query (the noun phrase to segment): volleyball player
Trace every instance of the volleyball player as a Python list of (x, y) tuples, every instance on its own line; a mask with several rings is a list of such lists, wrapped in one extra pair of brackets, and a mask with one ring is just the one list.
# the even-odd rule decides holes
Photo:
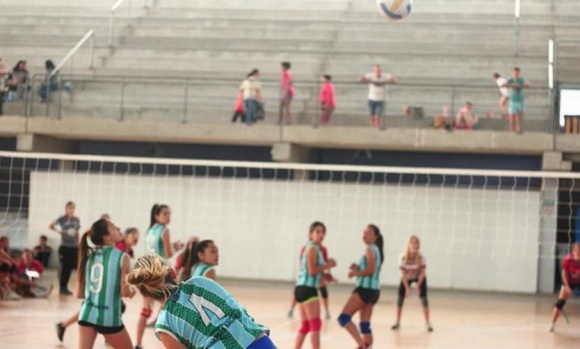
[(406, 297), (410, 296), (411, 292), (411, 286), (416, 283), (417, 291), (422, 303), (424, 316), (426, 323), (426, 327), (429, 332), (433, 332), (429, 317), (429, 311), (426, 272), (426, 258), (420, 254), (420, 241), (418, 237), (414, 235), (409, 238), (406, 250), (400, 257), (401, 282), (399, 286), (397, 303), (396, 318), (396, 322), (391, 328), (397, 331), (400, 327), (400, 322), (403, 304)]
[(193, 257), (191, 260), (191, 265), (184, 265), (185, 270), (190, 270), (191, 276), (201, 276), (209, 278), (215, 281), (217, 276), (214, 267), (218, 265), (219, 261), (219, 252), (218, 248), (212, 240), (203, 240), (195, 246)]
[(199, 241), (199, 237), (193, 237), (188, 240), (182, 253), (176, 258), (175, 265), (175, 270), (177, 277), (177, 281), (185, 281), (191, 277), (191, 270), (187, 271), (184, 270), (184, 264), (187, 263), (192, 264), (191, 260), (193, 259), (195, 247)]
[[(168, 226), (171, 220), (171, 212), (169, 206), (156, 204), (151, 208), (150, 221), (150, 226), (146, 235), (146, 243), (148, 252), (157, 255), (166, 263), (173, 255), (175, 250), (179, 250), (182, 246), (181, 242), (171, 243), (170, 232)], [(152, 314), (153, 299), (147, 297), (143, 297), (143, 304), (137, 326), (136, 344), (135, 349), (142, 349), (142, 341), (145, 329), (147, 325), (147, 320)]]
[(324, 272), (336, 266), (336, 261), (331, 258), (325, 262), (321, 251), (320, 246), (325, 237), (326, 229), (325, 225), (321, 222), (315, 222), (311, 224), (309, 232), (309, 241), (306, 246), (301, 265), (301, 269), (295, 292), (295, 298), (299, 305), (302, 323), (295, 344), (295, 349), (300, 349), (304, 342), (306, 335), (310, 333), (312, 349), (320, 349), (320, 331), (321, 327), (320, 310), (320, 306), (318, 298), (318, 290)]
[(580, 297), (580, 242), (576, 242), (573, 246), (572, 252), (565, 257), (562, 266), (562, 280), (563, 284), (561, 288), (558, 300), (556, 303), (553, 311), (552, 322), (548, 330), (553, 333), (555, 324), (568, 298), (572, 296)]
[[(103, 334), (108, 343), (115, 349), (131, 349), (132, 345), (129, 335), (123, 324), (121, 317), (121, 297), (133, 297), (135, 293), (126, 282), (126, 278), (129, 271), (129, 257), (114, 247), (116, 243), (122, 239), (120, 232), (109, 220), (99, 218), (82, 237), (80, 244), (78, 274), (77, 297), (84, 299), (81, 306), (78, 323), (79, 327), (79, 349), (89, 349), (93, 347), (97, 334)], [(95, 248), (89, 247), (89, 238)]]
[(269, 337), (269, 330), (265, 327), (256, 323), (248, 314), (245, 308), (240, 304), (224, 289), (211, 279), (200, 277), (192, 277), (188, 281), (177, 284), (169, 267), (157, 256), (145, 256), (138, 260), (134, 270), (128, 276), (128, 283), (137, 287), (142, 294), (147, 298), (159, 301), (163, 306), (155, 327), (155, 331), (158, 338), (167, 349), (211, 348), (244, 349), (276, 349)]
[[(319, 294), (322, 300), (322, 302), (325, 312), (325, 318), (330, 319), (331, 315), (329, 309), (329, 297), (327, 283), (336, 281), (336, 280), (329, 271), (323, 273), (319, 289)], [(293, 315), (294, 309), (297, 303), (295, 297), (293, 296), (290, 308), (288, 311), (288, 317), (292, 319)], [(321, 251), (325, 262), (329, 261), (328, 260), (328, 252), (325, 246), (321, 244), (319, 247)], [(305, 244), (300, 250), (299, 261), (301, 261), (303, 257), (306, 246)]]
[[(374, 225), (370, 224), (363, 230), (363, 240), (366, 245), (366, 249), (365, 253), (361, 258), (359, 264), (352, 264), (350, 268), (349, 278), (356, 277), (357, 281), (357, 286), (346, 303), (338, 319), (340, 326), (345, 328), (358, 344), (360, 349), (370, 348), (373, 343), (373, 339), (370, 322), (371, 317), (374, 305), (378, 302), (380, 295), (380, 287), (379, 278), (382, 262), (384, 261), (383, 242), (383, 238), (378, 227)], [(364, 337), (361, 336), (352, 321), (352, 316), (360, 310), (360, 332)]]

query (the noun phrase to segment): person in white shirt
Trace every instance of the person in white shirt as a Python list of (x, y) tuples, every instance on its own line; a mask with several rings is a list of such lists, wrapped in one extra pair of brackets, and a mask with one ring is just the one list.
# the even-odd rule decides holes
[(374, 67), (373, 73), (369, 73), (359, 78), (359, 82), (369, 84), (368, 104), (370, 112), (370, 121), (371, 127), (381, 128), (381, 120), (385, 107), (385, 101), (386, 97), (385, 90), (385, 85), (398, 83), (394, 76), (387, 73), (383, 73), (381, 66), (377, 64)]
[(499, 89), (500, 94), (499, 105), (502, 111), (502, 117), (507, 119), (508, 115), (508, 109), (509, 89), (503, 85), (507, 84), (507, 79), (503, 77), (498, 73), (494, 73), (493, 77)]
[(246, 113), (246, 122), (249, 126), (257, 121), (257, 114), (260, 107), (263, 103), (261, 92), (261, 84), (259, 81), (259, 77), (260, 75), (258, 70), (254, 68), (247, 76), (246, 80), (244, 80), (240, 87), (240, 93), (243, 97), (244, 109)]

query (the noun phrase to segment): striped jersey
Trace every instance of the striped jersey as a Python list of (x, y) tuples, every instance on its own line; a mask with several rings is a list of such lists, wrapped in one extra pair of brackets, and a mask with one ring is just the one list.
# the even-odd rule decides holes
[(301, 268), (297, 284), (299, 286), (306, 286), (316, 288), (320, 286), (322, 275), (321, 273), (314, 275), (310, 275), (308, 271), (308, 252), (311, 248), (315, 248), (316, 252), (316, 266), (319, 267), (325, 264), (324, 257), (321, 250), (318, 245), (317, 245), (312, 242), (308, 242), (304, 252), (301, 259)]
[(232, 295), (212, 280), (204, 277), (194, 277), (180, 284), (178, 289), (167, 301), (160, 313), (154, 329), (157, 336), (162, 332), (166, 333), (182, 343), (186, 348), (199, 349), (209, 348), (214, 349), (246, 349), (263, 333), (270, 333), (267, 328), (258, 324), (248, 314), (244, 307), (235, 300)]
[(419, 277), (422, 270), (426, 268), (426, 258), (419, 254), (415, 259), (411, 260), (407, 260), (406, 253), (401, 253), (399, 260), (399, 267), (405, 274), (407, 280), (418, 280)]
[(125, 254), (116, 248), (111, 246), (106, 246), (95, 249), (88, 258), (85, 270), (85, 281), (84, 300), (81, 306), (79, 317), (79, 321), (84, 321), (98, 326), (111, 327), (119, 327), (123, 325), (121, 318), (121, 271), (123, 258)]
[[(358, 276), (356, 283), (357, 287), (376, 290), (380, 289), (379, 277), (381, 268), (381, 256), (379, 248), (374, 244), (368, 246), (371, 250), (374, 256), (375, 264), (375, 269), (372, 275), (362, 276)], [(362, 271), (368, 269), (369, 262), (365, 253), (361, 258), (358, 267), (358, 271)]]
[(208, 272), (214, 268), (213, 266), (203, 263), (197, 263), (192, 267), (191, 272), (191, 276), (205, 276)]
[(147, 248), (149, 253), (154, 253), (162, 258), (166, 258), (165, 253), (163, 241), (163, 234), (166, 230), (166, 226), (161, 224), (155, 223), (152, 227), (148, 229), (146, 238)]

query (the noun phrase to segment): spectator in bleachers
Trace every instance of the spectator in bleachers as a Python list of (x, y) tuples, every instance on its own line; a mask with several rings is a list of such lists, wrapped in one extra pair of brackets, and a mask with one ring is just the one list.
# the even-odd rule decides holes
[(51, 76), (56, 67), (50, 59), (45, 62), (46, 75), (44, 80), (41, 84), (39, 91), (39, 95), (41, 98), (41, 102), (50, 102), (50, 93), (58, 90), (58, 72)]
[(404, 109), (404, 115), (413, 117), (415, 119), (421, 119), (425, 117), (425, 112), (423, 107), (414, 106), (410, 106), (406, 105)]
[(335, 88), (332, 82), (332, 77), (329, 75), (323, 75), (323, 84), (321, 88), (320, 95), (320, 105), (321, 109), (320, 124), (322, 126), (329, 126), (332, 114), (336, 107), (336, 97)]
[(370, 123), (371, 127), (381, 128), (381, 121), (385, 108), (385, 104), (386, 94), (385, 85), (390, 84), (396, 84), (397, 82), (396, 77), (387, 73), (383, 73), (381, 66), (378, 64), (374, 66), (374, 71), (359, 78), (359, 82), (369, 84), (368, 104), (370, 113)]
[(49, 262), (52, 251), (52, 249), (47, 243), (47, 237), (44, 235), (42, 235), (39, 240), (39, 245), (37, 245), (34, 249), (34, 258), (42, 264), (44, 268), (48, 267)]
[(241, 84), (240, 89), (240, 95), (242, 96), (244, 103), (244, 108), (246, 116), (246, 123), (250, 125), (256, 122), (258, 117), (258, 113), (263, 103), (261, 93), (261, 83), (259, 82), (259, 78), (260, 74), (258, 69), (253, 69), (247, 76), (246, 80)]
[(294, 97), (295, 93), (292, 75), (290, 71), (291, 67), (291, 62), (281, 62), (281, 69), (282, 73), (280, 81), (280, 103), (279, 120), (279, 124), (285, 123), (286, 124), (292, 124), (291, 107), (291, 102)]
[(520, 68), (515, 67), (512, 72), (512, 77), (502, 86), (509, 88), (509, 116), (510, 132), (522, 133), (522, 119), (524, 115), (525, 105), (525, 96), (524, 89), (530, 87), (530, 85), (525, 79), (520, 76)]
[(499, 89), (500, 94), (499, 105), (502, 111), (502, 116), (505, 118), (509, 117), (508, 116), (508, 107), (509, 89), (503, 85), (507, 84), (507, 80), (498, 73), (494, 73), (493, 77)]
[(458, 111), (456, 115), (456, 119), (454, 127), (455, 130), (465, 129), (466, 130), (473, 130), (477, 125), (479, 121), (478, 117), (474, 115), (473, 110), (473, 106), (471, 102), (467, 101), (465, 105)]
[(9, 78), (9, 90), (16, 94), (16, 99), (23, 99), (25, 93), (29, 88), (29, 73), (27, 70), (27, 62), (24, 60), (20, 60), (12, 70), (12, 72)]
[(68, 283), (73, 269), (77, 268), (78, 243), (80, 224), (80, 219), (74, 216), (75, 208), (75, 204), (72, 202), (68, 202), (65, 207), (65, 214), (59, 217), (49, 225), (49, 228), (61, 235), (61, 244), (58, 251), (60, 264), (60, 271), (59, 276), (60, 280), (60, 294), (65, 295), (73, 295), (68, 288)]
[(0, 58), (0, 116), (3, 115), (3, 105), (6, 94), (8, 88), (7, 84), (7, 80), (10, 73), (10, 69), (5, 65), (1, 57)]
[(239, 118), (242, 123), (245, 122), (244, 100), (243, 95), (241, 92), (238, 96), (234, 109), (234, 113), (232, 116), (232, 122), (235, 123)]

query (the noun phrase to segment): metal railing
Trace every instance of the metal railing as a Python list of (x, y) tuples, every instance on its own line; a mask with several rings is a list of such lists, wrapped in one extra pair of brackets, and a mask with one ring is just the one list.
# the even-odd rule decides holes
[[(63, 102), (63, 90), (59, 90), (58, 104), (52, 113), (35, 114), (32, 110), (29, 116), (42, 115), (60, 118), (68, 116), (115, 119), (119, 121), (130, 120), (168, 120), (185, 123), (201, 123), (230, 122), (241, 80), (210, 78), (184, 78), (74, 75), (67, 78), (74, 87), (68, 102)], [(484, 86), (455, 84), (400, 84), (387, 86), (386, 103), (387, 109), (383, 116), (383, 124), (387, 127), (428, 127), (432, 121), (429, 116), (443, 115), (442, 106), (448, 105), (450, 117), (468, 100), (473, 102), (475, 111), (485, 121), (487, 112), (496, 112), (496, 117), (484, 122), (496, 128), (501, 127), (505, 121), (497, 104), (499, 94), (493, 85)], [(367, 85), (354, 82), (336, 82), (337, 106), (331, 124), (346, 126), (368, 126)], [(297, 81), (295, 85), (297, 93), (292, 103), (293, 124), (318, 126), (320, 114), (318, 95), (321, 83), (313, 81)], [(535, 124), (534, 130), (547, 132), (548, 116), (546, 99), (547, 89), (534, 88), (529, 91), (528, 124)], [(266, 120), (261, 123), (272, 124), (278, 122), (279, 104), (279, 82), (274, 80), (262, 80), (262, 92), (265, 102)], [(403, 115), (403, 106), (408, 105), (423, 107), (426, 118), (396, 118)], [(42, 82), (42, 76), (32, 76), (33, 85)], [(32, 97), (31, 104), (35, 103)]]
[[(114, 4), (112, 5), (111, 10), (109, 15), (108, 38), (108, 44), (112, 49), (115, 45), (115, 16), (117, 12), (125, 2), (125, 0), (119, 0)], [(132, 14), (132, 0), (128, 0), (127, 13), (127, 18), (131, 18)], [(149, 6), (149, 0), (143, 0), (142, 8), (146, 10)]]

